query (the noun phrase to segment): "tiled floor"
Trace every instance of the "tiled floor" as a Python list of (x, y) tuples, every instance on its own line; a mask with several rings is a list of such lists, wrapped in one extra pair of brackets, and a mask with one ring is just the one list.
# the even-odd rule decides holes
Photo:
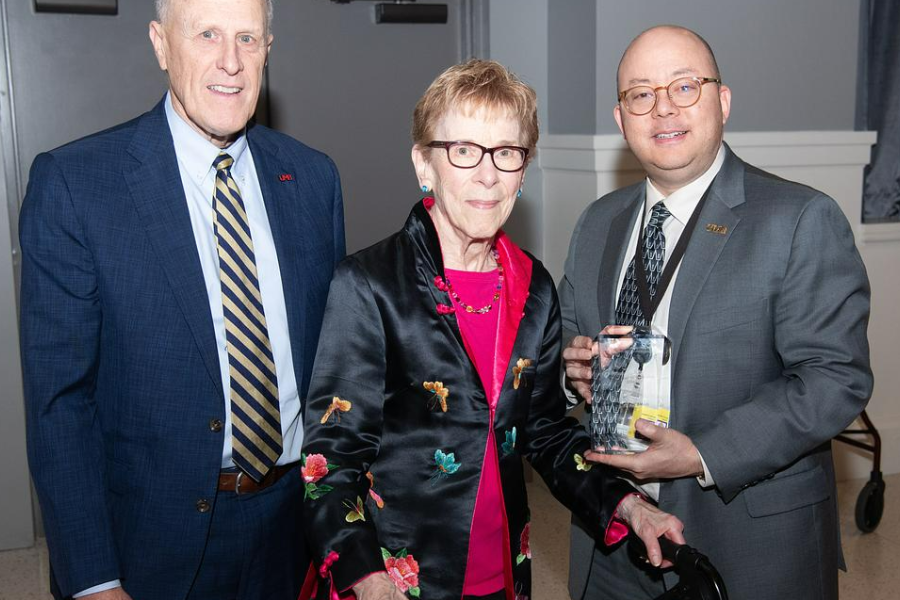
[[(841, 600), (892, 600), (898, 597), (900, 586), (900, 566), (897, 561), (900, 551), (900, 503), (890, 501), (900, 491), (900, 473), (885, 477), (887, 488), (884, 516), (876, 531), (865, 535), (859, 532), (854, 523), (854, 513), (857, 496), (865, 480), (850, 481), (840, 484), (838, 490), (841, 509), (841, 521), (844, 549), (849, 571), (840, 575)], [(531, 543), (534, 560), (534, 600), (569, 600), (566, 585), (568, 562), (568, 543), (569, 521), (568, 514), (551, 496), (543, 485), (535, 482), (529, 485), (533, 519)], [(34, 549), (0, 552), (0, 600), (48, 600), (50, 596), (47, 590), (47, 552), (42, 540)]]

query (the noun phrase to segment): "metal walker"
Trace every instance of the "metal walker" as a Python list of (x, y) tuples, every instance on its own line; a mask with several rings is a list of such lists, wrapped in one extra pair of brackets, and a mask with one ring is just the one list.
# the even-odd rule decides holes
[[(876, 529), (883, 515), (885, 486), (881, 469), (881, 438), (876, 428), (868, 416), (864, 409), (859, 417), (866, 426), (862, 429), (847, 429), (833, 439), (867, 451), (873, 453), (873, 467), (870, 478), (858, 495), (855, 510), (855, 521), (858, 528), (864, 533), (869, 533)], [(859, 436), (871, 436), (872, 440), (871, 444), (849, 437), (850, 435)]]

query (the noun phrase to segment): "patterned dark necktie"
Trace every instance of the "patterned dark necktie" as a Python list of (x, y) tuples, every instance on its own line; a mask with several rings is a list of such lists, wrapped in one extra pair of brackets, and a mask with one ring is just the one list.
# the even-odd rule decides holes
[[(665, 258), (665, 238), (662, 228), (664, 222), (671, 214), (661, 200), (653, 206), (649, 220), (644, 230), (643, 243), (643, 259), (649, 293), (651, 300), (655, 297)], [(634, 257), (627, 269), (620, 292), (616, 309), (616, 318), (615, 323), (621, 325), (650, 325), (649, 320), (643, 314), (639, 298), (636, 278)]]
[(259, 482), (276, 462), (282, 451), (282, 439), (276, 373), (261, 296), (249, 223), (238, 187), (231, 174), (232, 157), (221, 152), (212, 165), (216, 170), (216, 183), (213, 201), (214, 227), (217, 243), (230, 379), (230, 397), (232, 426), (233, 462), (251, 478)]
[[(607, 450), (628, 448), (628, 441), (618, 430), (620, 388), (631, 358), (631, 352), (626, 351), (613, 356), (608, 366), (600, 368), (599, 357), (594, 357), (592, 364), (592, 432), (596, 437), (593, 443), (598, 444), (600, 439)], [(665, 237), (662, 230), (663, 223), (671, 215), (662, 200), (653, 206), (650, 218), (644, 230), (642, 251), (648, 289), (651, 301), (656, 293), (665, 258)], [(649, 326), (650, 322), (643, 314), (639, 297), (634, 257), (627, 268), (616, 307), (615, 324), (626, 325)], [(610, 377), (601, 376), (603, 371), (617, 374)]]

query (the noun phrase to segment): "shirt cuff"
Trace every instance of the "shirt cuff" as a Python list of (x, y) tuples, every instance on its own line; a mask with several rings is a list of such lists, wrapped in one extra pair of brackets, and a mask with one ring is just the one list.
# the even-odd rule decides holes
[(566, 401), (566, 410), (570, 410), (576, 407), (581, 403), (582, 399), (573, 392), (567, 385), (567, 378), (564, 372), (561, 374), (560, 383), (565, 395)]
[(73, 598), (80, 598), (89, 595), (116, 588), (121, 587), (121, 583), (119, 579), (118, 579), (100, 584), (87, 589), (73, 595)]
[(700, 486), (705, 489), (715, 486), (715, 482), (713, 477), (708, 468), (707, 464), (703, 458), (702, 453), (701, 455), (698, 450), (698, 455), (700, 458), (703, 470), (703, 475), (696, 478)]
[(634, 492), (625, 495), (618, 504), (612, 518), (610, 520), (605, 533), (604, 542), (605, 546), (612, 546), (618, 543), (628, 535), (629, 531), (629, 527), (627, 523), (619, 517), (619, 509), (622, 503), (628, 498), (632, 496), (641, 497), (641, 494)]

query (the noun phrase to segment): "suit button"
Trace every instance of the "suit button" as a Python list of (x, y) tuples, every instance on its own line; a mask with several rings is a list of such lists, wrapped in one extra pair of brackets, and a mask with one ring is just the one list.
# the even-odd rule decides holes
[(222, 431), (223, 427), (223, 421), (217, 418), (214, 418), (209, 421), (209, 427), (210, 431), (217, 433)]
[(210, 511), (211, 505), (208, 500), (201, 499), (196, 502), (196, 508), (198, 512), (202, 513), (206, 513)]

